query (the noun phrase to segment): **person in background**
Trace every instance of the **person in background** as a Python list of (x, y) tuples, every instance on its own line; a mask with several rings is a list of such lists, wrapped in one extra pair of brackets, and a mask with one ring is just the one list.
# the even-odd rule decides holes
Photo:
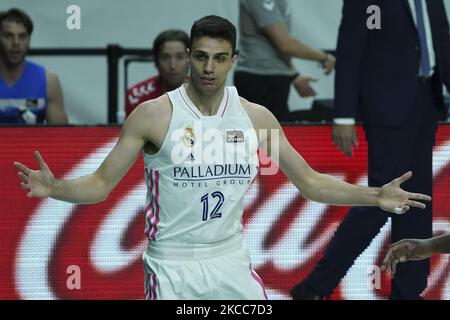
[(188, 61), (187, 49), (189, 45), (189, 37), (185, 31), (171, 29), (161, 32), (155, 39), (153, 45), (155, 64), (158, 70), (158, 75), (149, 78), (136, 84), (127, 90), (126, 97), (126, 114), (127, 116), (141, 103), (148, 100), (157, 98), (166, 92), (171, 91), (177, 88), (186, 81), (189, 68)]
[(239, 15), (240, 37), (239, 50), (239, 57), (234, 78), (234, 83), (242, 97), (259, 104), (265, 105), (275, 116), (279, 121), (300, 120), (295, 112), (289, 112), (288, 101), (291, 83), (301, 97), (309, 97), (317, 95), (311, 84), (318, 79), (308, 76), (299, 74), (291, 62), (292, 58), (297, 58), (319, 62), (324, 69), (326, 74), (330, 74), (334, 68), (335, 62), (334, 56), (318, 49), (313, 49), (294, 37), (290, 33), (292, 19), (291, 10), (288, 0), (240, 0)]
[(22, 10), (16, 8), (12, 8), (7, 11), (0, 12), (0, 123), (31, 124), (68, 124), (68, 118), (63, 105), (63, 97), (60, 83), (56, 74), (42, 66), (25, 60), (30, 46), (30, 41), (33, 30), (33, 23), (30, 17)]
[[(426, 194), (432, 194), (433, 177), (432, 158), (438, 114), (443, 110), (442, 83), (450, 89), (450, 45), (449, 26), (445, 8), (442, 0), (378, 1), (382, 15), (382, 29), (368, 29), (367, 24), (367, 8), (373, 4), (370, 0), (344, 0), (342, 19), (338, 35), (333, 134), (332, 139), (336, 146), (348, 157), (353, 156), (353, 147), (359, 145), (355, 129), (355, 119), (359, 114), (364, 123), (365, 136), (368, 146), (368, 185), (372, 187), (381, 186), (407, 168), (414, 172), (414, 178), (407, 182), (407, 187)], [(312, 271), (302, 282), (294, 287), (291, 293), (295, 299), (319, 299), (331, 294), (357, 258), (379, 233), (389, 217), (376, 208), (356, 207), (350, 209), (325, 250), (324, 254)], [(430, 267), (429, 258), (418, 261), (409, 261), (398, 266), (391, 284), (390, 299), (422, 299), (421, 293), (426, 289)], [(432, 202), (422, 213), (412, 207), (412, 213), (407, 215), (391, 215), (391, 242), (407, 238), (424, 239), (432, 237)]]

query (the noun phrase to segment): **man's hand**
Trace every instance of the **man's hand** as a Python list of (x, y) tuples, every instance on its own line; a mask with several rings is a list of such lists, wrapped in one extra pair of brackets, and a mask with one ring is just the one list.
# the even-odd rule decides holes
[(413, 193), (407, 192), (401, 189), (400, 186), (402, 183), (408, 180), (412, 177), (412, 173), (413, 172), (409, 171), (400, 177), (395, 179), (381, 187), (378, 202), (378, 206), (385, 211), (398, 214), (402, 214), (408, 211), (410, 207), (414, 207), (422, 209), (426, 209), (426, 205), (418, 201), (432, 201), (430, 196), (418, 193)]
[(42, 198), (49, 197), (51, 193), (51, 190), (56, 180), (54, 176), (38, 151), (34, 151), (35, 158), (39, 164), (41, 170), (32, 170), (20, 163), (14, 161), (14, 165), (20, 170), (17, 175), (22, 179), (21, 186), (23, 190), (31, 190), (27, 195), (28, 198), (35, 197)]
[(322, 64), (323, 69), (325, 70), (325, 74), (327, 75), (331, 73), (334, 69), (335, 67), (336, 61), (335, 57), (331, 54), (327, 54), (325, 59)]
[(359, 146), (357, 133), (354, 125), (341, 125), (333, 124), (333, 134), (332, 138), (334, 143), (347, 157), (351, 157), (353, 154), (353, 146)]
[(310, 97), (318, 95), (311, 85), (311, 82), (317, 82), (318, 80), (319, 79), (313, 77), (300, 75), (299, 76), (295, 78), (293, 82), (294, 86), (298, 93), (301, 97)]
[(396, 273), (396, 267), (399, 262), (405, 262), (409, 260), (419, 260), (429, 258), (433, 253), (432, 240), (430, 239), (418, 240), (420, 239), (405, 239), (391, 245), (382, 263), (381, 270), (389, 272), (393, 275)]

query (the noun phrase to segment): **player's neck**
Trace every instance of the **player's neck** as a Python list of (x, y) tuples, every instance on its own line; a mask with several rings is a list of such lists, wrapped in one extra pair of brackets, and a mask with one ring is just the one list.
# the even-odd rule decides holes
[(191, 82), (184, 86), (188, 96), (203, 116), (211, 116), (217, 113), (223, 98), (224, 92), (224, 85), (215, 92), (209, 95), (202, 93), (195, 89)]
[(162, 92), (167, 92), (172, 91), (178, 88), (179, 86), (180, 85), (175, 85), (175, 86), (166, 82), (160, 77), (160, 81)]
[(6, 62), (2, 59), (0, 59), (0, 78), (1, 78), (10, 86), (16, 83), (21, 77), (24, 71), (25, 67), (25, 61), (22, 62), (18, 64), (10, 64)]

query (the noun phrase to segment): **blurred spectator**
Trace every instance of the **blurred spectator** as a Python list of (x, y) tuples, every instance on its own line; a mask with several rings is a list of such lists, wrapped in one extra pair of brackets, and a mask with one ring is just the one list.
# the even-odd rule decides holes
[(332, 55), (326, 53), (321, 50), (311, 48), (292, 36), (290, 33), (292, 16), (288, 0), (240, 0), (239, 18), (240, 34), (239, 57), (234, 78), (234, 82), (241, 96), (251, 101), (267, 106), (279, 121), (290, 120), (294, 117), (293, 113), (289, 114), (288, 101), (291, 81), (301, 97), (316, 96), (315, 92), (310, 83), (318, 79), (298, 74), (291, 62), (292, 57), (320, 62), (327, 75), (334, 69), (335, 59)]
[(31, 19), (23, 10), (12, 8), (5, 12), (0, 12), (0, 123), (35, 124), (47, 123), (52, 124), (68, 124), (68, 118), (64, 109), (62, 91), (57, 75), (42, 66), (26, 61), (26, 55), (29, 48), (31, 35), (33, 30), (33, 24)]
[(189, 37), (183, 30), (167, 30), (160, 33), (153, 42), (153, 49), (155, 60), (155, 64), (158, 70), (159, 75), (150, 78), (140, 82), (127, 90), (126, 97), (126, 114), (129, 115), (136, 106), (145, 101), (159, 97), (166, 92), (171, 91), (179, 87), (186, 79), (188, 72), (188, 60), (187, 49), (189, 45)]
[[(360, 115), (364, 123), (365, 136), (368, 146), (368, 186), (381, 187), (397, 175), (410, 170), (415, 174), (404, 184), (406, 188), (428, 195), (432, 195), (433, 175), (432, 157), (438, 113), (444, 109), (442, 94), (442, 83), (450, 89), (450, 48), (449, 25), (443, 0), (424, 1), (420, 0), (378, 2), (382, 16), (382, 28), (369, 30), (366, 23), (368, 7), (373, 4), (370, 0), (344, 0), (340, 27), (338, 35), (333, 136), (334, 144), (348, 157), (353, 156), (353, 147), (358, 147), (358, 139), (355, 129), (355, 118)], [(368, 207), (350, 208), (321, 257), (308, 276), (291, 290), (295, 299), (318, 299), (331, 294), (356, 260), (380, 232), (389, 217), (378, 210)], [(421, 299), (427, 284), (430, 267), (429, 258), (418, 261), (409, 261), (398, 266), (391, 284), (390, 299)], [(406, 215), (391, 215), (391, 241), (396, 242), (405, 238), (424, 239), (433, 237), (432, 203), (428, 203), (423, 211), (413, 208)]]

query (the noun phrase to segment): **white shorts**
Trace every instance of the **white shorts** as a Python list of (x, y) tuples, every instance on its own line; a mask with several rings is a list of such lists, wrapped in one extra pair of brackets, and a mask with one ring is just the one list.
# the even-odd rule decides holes
[(150, 241), (146, 250), (143, 255), (143, 259), (145, 278), (145, 299), (154, 300), (177, 300), (182, 299), (195, 300), (199, 299), (206, 300), (263, 300), (267, 298), (261, 279), (251, 267), (248, 250), (243, 247), (240, 235), (236, 235), (229, 239), (210, 245), (171, 245)]

